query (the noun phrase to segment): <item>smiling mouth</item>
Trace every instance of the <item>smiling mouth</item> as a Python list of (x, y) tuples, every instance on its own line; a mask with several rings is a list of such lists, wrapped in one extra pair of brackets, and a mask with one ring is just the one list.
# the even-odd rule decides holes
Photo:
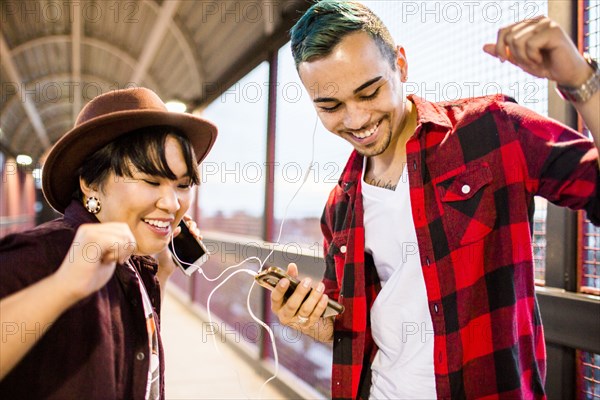
[(377, 130), (381, 122), (381, 120), (379, 120), (373, 125), (368, 129), (352, 132), (351, 133), (352, 136), (357, 139), (364, 139), (368, 138), (374, 134)]
[(161, 231), (168, 232), (170, 228), (171, 223), (169, 221), (165, 221), (150, 219), (143, 219), (144, 222), (149, 225), (153, 228)]

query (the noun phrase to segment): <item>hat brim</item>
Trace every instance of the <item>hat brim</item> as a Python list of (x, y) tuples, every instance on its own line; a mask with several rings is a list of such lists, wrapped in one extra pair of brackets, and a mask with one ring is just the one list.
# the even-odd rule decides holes
[(190, 141), (196, 157), (199, 164), (204, 159), (214, 144), (217, 134), (217, 127), (212, 123), (204, 119), (190, 114), (151, 110), (127, 110), (129, 111), (114, 112), (109, 115), (98, 117), (90, 120), (66, 133), (51, 149), (43, 166), (42, 181), (42, 189), (47, 201), (56, 211), (63, 213), (71, 201), (73, 192), (79, 185), (79, 178), (77, 172), (87, 157), (122, 135), (141, 128), (155, 126), (169, 126), (175, 128), (187, 137)]

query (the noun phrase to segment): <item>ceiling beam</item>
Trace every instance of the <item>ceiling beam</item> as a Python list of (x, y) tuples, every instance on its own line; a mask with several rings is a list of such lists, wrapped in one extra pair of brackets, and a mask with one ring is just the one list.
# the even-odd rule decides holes
[(82, 100), (81, 73), (82, 56), (81, 54), (83, 30), (80, 12), (74, 12), (72, 18), (72, 23), (71, 27), (72, 31), (72, 39), (71, 43), (72, 49), (72, 81), (76, 84), (74, 88), (72, 108), (71, 112), (73, 124), (74, 126), (78, 114), (81, 109)]
[[(136, 68), (137, 62), (129, 53), (110, 43), (102, 40), (90, 37), (82, 36), (81, 41), (82, 45), (94, 47), (104, 51), (114, 56), (127, 65), (132, 71)], [(43, 46), (56, 43), (70, 43), (72, 37), (68, 35), (53, 35), (30, 40), (12, 49), (13, 58), (32, 49), (39, 46)], [(145, 78), (149, 86), (156, 89), (160, 88), (153, 77), (148, 74)], [(118, 82), (124, 85), (128, 82)]]
[(180, 0), (171, 0), (169, 1), (164, 1), (162, 6), (159, 11), (157, 20), (152, 30), (140, 56), (136, 67), (131, 77), (130, 82), (140, 85), (157, 53), (160, 45), (171, 23), (176, 11), (179, 6)]
[[(267, 37), (274, 33), (275, 27), (279, 24), (280, 14), (281, 13), (275, 12), (280, 10), (280, 4), (269, 0), (262, 0), (262, 10), (268, 10), (264, 12), (267, 14), (263, 17), (264, 23), (264, 33)], [(271, 12), (268, 11), (271, 6)]]
[[(63, 96), (58, 101), (48, 102), (41, 104), (38, 109), (40, 116), (47, 121), (54, 121), (58, 119), (69, 121), (68, 126), (73, 127), (70, 113), (72, 105), (68, 102), (69, 96)], [(23, 145), (28, 139), (28, 135), (31, 131), (31, 124), (28, 118), (23, 117), (18, 119), (16, 123), (7, 124), (7, 128), (11, 133), (10, 140), (4, 131), (4, 143), (11, 149), (15, 151), (23, 151)], [(50, 82), (67, 82), (71, 76), (70, 72), (43, 76), (42, 79), (30, 81), (29, 84), (33, 87), (42, 87)], [(81, 77), (84, 82), (95, 82), (99, 84), (103, 92), (108, 91), (114, 83), (109, 79), (94, 75), (81, 74)], [(12, 114), (15, 107), (19, 107), (19, 105), (14, 103), (21, 102), (17, 96), (13, 96), (4, 103), (3, 107), (0, 111), (0, 115), (8, 114)], [(45, 126), (49, 138), (53, 140), (57, 139), (56, 135), (52, 134), (51, 123)], [(33, 141), (37, 147), (41, 147), (38, 141)], [(36, 154), (28, 154), (33, 157)], [(43, 148), (39, 153), (43, 153)], [(56, 114), (53, 110), (57, 110)]]
[(14, 82), (17, 94), (26, 113), (42, 145), (46, 148), (50, 147), (50, 142), (44, 125), (34, 103), (23, 92), (22, 87), (24, 84), (19, 74), (10, 50), (4, 38), (4, 34), (0, 32), (0, 47), (1, 61), (8, 74), (9, 79)]
[[(188, 36), (187, 30), (182, 30), (179, 25), (178, 19), (174, 15), (173, 20), (175, 23), (170, 25), (170, 32), (175, 38), (178, 43), (186, 61), (190, 68), (189, 73), (190, 71), (192, 77), (195, 81), (197, 91), (202, 92), (202, 84), (204, 81), (204, 75), (201, 68), (201, 63), (197, 54), (194, 50), (195, 46), (193, 38)], [(159, 12), (159, 6), (154, 1), (150, 1), (146, 3), (158, 14)]]
[(262, 38), (258, 40), (246, 51), (240, 55), (235, 63), (228, 68), (223, 70), (222, 74), (213, 82), (210, 85), (206, 84), (202, 91), (202, 96), (190, 102), (192, 109), (201, 110), (209, 105), (212, 101), (216, 99), (226, 90), (251, 71), (262, 62), (268, 60), (269, 52), (276, 51), (290, 40), (289, 31), (294, 24), (311, 5), (308, 1), (302, 0), (289, 0), (288, 2), (282, 3), (282, 7), (277, 7), (278, 15), (278, 23), (271, 35), (266, 35)]

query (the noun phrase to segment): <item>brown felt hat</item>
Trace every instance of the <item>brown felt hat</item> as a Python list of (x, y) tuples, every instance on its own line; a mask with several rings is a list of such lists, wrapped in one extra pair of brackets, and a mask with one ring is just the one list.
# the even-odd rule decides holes
[(213, 145), (217, 135), (217, 127), (209, 121), (190, 114), (173, 112), (169, 112), (163, 102), (156, 93), (146, 88), (138, 87), (107, 92), (92, 99), (79, 113), (74, 127), (60, 138), (50, 150), (43, 167), (42, 180), (43, 192), (49, 204), (62, 214), (71, 201), (73, 192), (79, 185), (78, 170), (86, 158), (120, 136), (140, 128), (156, 126), (169, 126), (177, 129), (189, 139), (199, 164), (204, 159)]

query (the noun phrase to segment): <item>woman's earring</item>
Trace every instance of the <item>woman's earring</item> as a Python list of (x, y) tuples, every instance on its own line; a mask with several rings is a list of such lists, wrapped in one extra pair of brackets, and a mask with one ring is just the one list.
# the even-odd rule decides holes
[(101, 204), (99, 199), (95, 197), (91, 196), (87, 198), (85, 202), (85, 206), (88, 212), (92, 214), (97, 214), (101, 209)]

